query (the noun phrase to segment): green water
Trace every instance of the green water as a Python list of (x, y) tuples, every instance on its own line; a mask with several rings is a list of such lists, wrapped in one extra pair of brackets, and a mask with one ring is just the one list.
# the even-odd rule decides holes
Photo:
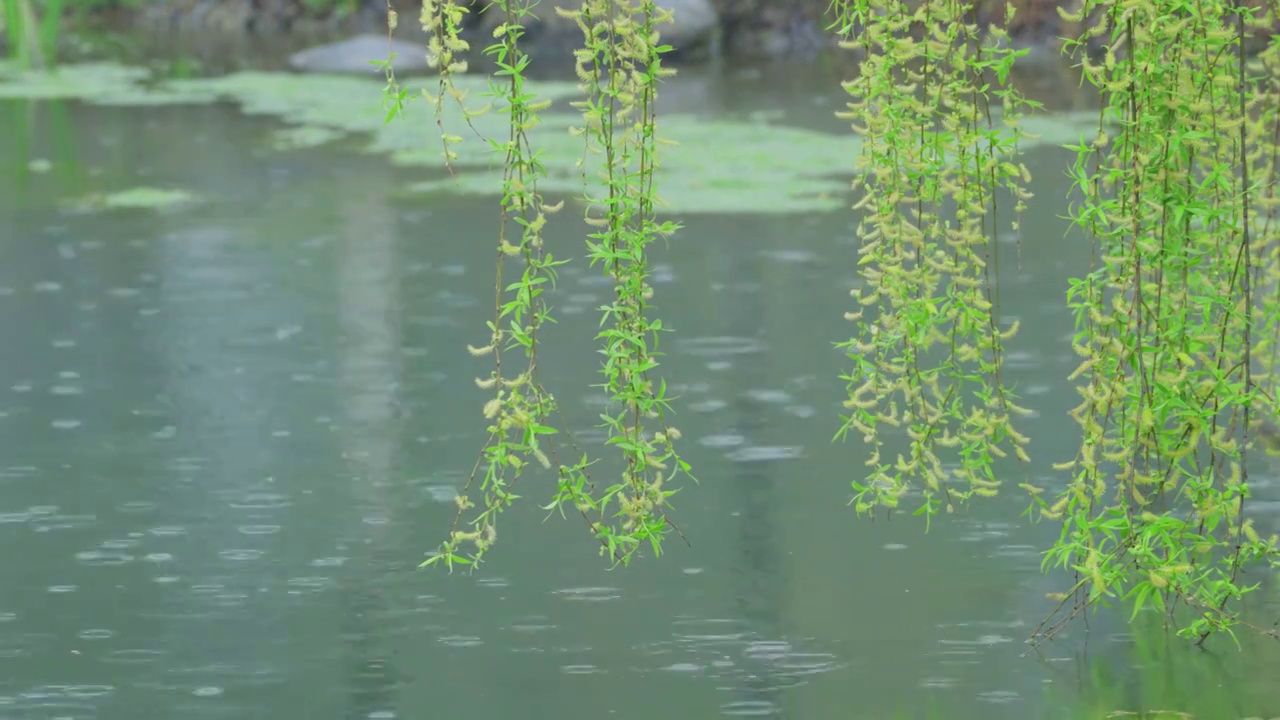
[[(471, 381), (485, 366), (467, 355), (490, 315), (494, 199), (463, 194), (402, 194), (422, 173), (338, 142), (284, 153), (272, 148), (281, 126), (273, 116), (244, 116), (234, 104), (116, 107), (0, 99), (0, 373), (0, 718), (283, 718), (686, 719), (715, 717), (1000, 719), (1102, 717), (1109, 711), (1179, 710), (1207, 719), (1280, 715), (1280, 651), (1245, 636), (1243, 653), (1224, 641), (1203, 654), (1105, 612), (1030, 656), (1025, 643), (1062, 581), (1040, 575), (1039, 557), (1054, 529), (1023, 522), (1018, 491), (938, 521), (927, 535), (912, 518), (859, 522), (845, 503), (865, 456), (857, 444), (833, 445), (846, 362), (830, 345), (851, 331), (842, 317), (856, 274), (851, 212), (678, 212), (686, 227), (656, 258), (657, 312), (671, 329), (663, 369), (676, 395), (687, 455), (703, 484), (680, 495), (677, 517), (692, 546), (609, 573), (578, 522), (549, 520), (531, 506), (551, 494), (545, 483), (523, 485), (529, 507), (510, 513), (489, 563), (475, 576), (414, 569), (446, 531), (456, 490), (481, 444), (483, 394)], [(1071, 319), (1062, 308), (1067, 276), (1086, 267), (1088, 247), (1064, 233), (1067, 153), (1040, 146), (1026, 160), (1037, 178), (1019, 257), (1012, 239), (1002, 245), (1001, 304), (1021, 325), (1007, 371), (1038, 415), (1025, 424), (1039, 468), (1073, 453)], [(581, 441), (599, 441), (594, 309), (610, 292), (601, 275), (580, 264), (565, 269), (543, 367)], [(690, 115), (836, 131), (837, 96), (795, 75), (797, 91), (758, 93), (760, 79), (722, 79), (686, 102)], [(183, 201), (164, 208), (109, 208), (111, 194), (138, 188), (178, 189)], [(1257, 470), (1260, 526), (1280, 525), (1271, 467)], [(565, 212), (551, 235), (561, 254), (580, 254), (580, 230)], [(1280, 615), (1273, 589), (1269, 601), (1259, 617)], [(1037, 485), (1055, 486), (1062, 477), (1032, 476)]]

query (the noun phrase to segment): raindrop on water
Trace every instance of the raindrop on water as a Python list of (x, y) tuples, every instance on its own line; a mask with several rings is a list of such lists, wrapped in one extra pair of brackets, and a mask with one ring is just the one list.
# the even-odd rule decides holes
[(194, 690), (192, 694), (198, 697), (214, 697), (222, 695), (224, 691), (222, 688), (215, 686), (206, 686)]

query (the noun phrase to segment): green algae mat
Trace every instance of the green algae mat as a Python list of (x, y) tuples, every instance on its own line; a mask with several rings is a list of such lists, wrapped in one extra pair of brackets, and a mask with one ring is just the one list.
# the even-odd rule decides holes
[[(156, 80), (148, 70), (106, 63), (64, 65), (52, 71), (26, 71), (0, 63), (0, 99), (69, 100), (100, 105), (128, 107), (231, 102), (247, 114), (275, 117), (282, 125), (270, 142), (280, 151), (304, 149), (352, 137), (365, 152), (384, 155), (397, 166), (424, 168), (424, 179), (404, 189), (409, 194), (498, 193), (502, 169), (484, 137), (504, 137), (507, 121), (500, 105), (466, 123), (457, 107), (446, 106), (444, 126), (464, 140), (455, 145), (457, 175), (442, 178), (443, 160), (434, 110), (424, 99), (410, 101), (403, 115), (385, 123), (383, 84), (379, 79), (332, 75), (302, 75), (284, 72), (243, 72), (207, 79)], [(786, 213), (837, 210), (848, 206), (851, 172), (860, 148), (855, 135), (830, 134), (752, 120), (717, 120), (693, 115), (668, 113), (659, 118), (659, 133), (674, 144), (660, 151), (659, 194), (670, 211), (722, 213)], [(554, 102), (531, 134), (549, 176), (540, 183), (545, 193), (577, 194), (596, 181), (581, 172), (582, 141), (568, 133), (579, 117), (566, 102), (580, 95), (575, 83), (531, 82), (529, 90)], [(1096, 113), (1025, 117), (1021, 127), (1036, 138), (1023, 141), (1023, 146), (1070, 143), (1096, 127)], [(488, 78), (464, 75), (454, 81), (476, 107), (487, 102)], [(436, 82), (428, 78), (406, 83), (411, 97)]]

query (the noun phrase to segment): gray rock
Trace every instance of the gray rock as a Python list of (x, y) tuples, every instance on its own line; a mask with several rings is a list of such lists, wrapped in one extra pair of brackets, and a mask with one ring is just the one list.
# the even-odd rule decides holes
[(710, 42), (718, 29), (719, 17), (710, 0), (659, 0), (657, 6), (673, 10), (673, 22), (662, 26), (660, 30), (662, 41), (678, 49), (684, 49)]
[[(388, 56), (388, 37), (384, 35), (370, 33), (356, 36), (347, 40), (323, 45), (300, 51), (290, 57), (290, 66), (299, 71), (323, 73), (377, 73), (382, 71), (369, 61), (386, 60)], [(397, 72), (419, 71), (428, 69), (427, 47), (414, 43), (396, 39), (391, 42), (390, 52), (396, 54), (392, 64)]]
[[(662, 44), (669, 44), (679, 51), (690, 50), (710, 45), (718, 35), (720, 18), (711, 0), (655, 0), (658, 7), (673, 12), (672, 21), (658, 26)], [(553, 45), (561, 45), (569, 49), (576, 47), (580, 39), (580, 31), (573, 22), (562, 17), (554, 10), (558, 7), (567, 10), (577, 10), (581, 5), (581, 0), (541, 0), (534, 11), (542, 28), (537, 28), (539, 41)], [(500, 13), (486, 10), (481, 17), (481, 28), (487, 32), (500, 23)]]

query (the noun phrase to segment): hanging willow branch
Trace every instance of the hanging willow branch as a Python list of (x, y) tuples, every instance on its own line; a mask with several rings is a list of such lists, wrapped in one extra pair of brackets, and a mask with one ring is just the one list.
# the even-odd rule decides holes
[[(447, 566), (478, 563), (497, 538), (497, 517), (517, 498), (512, 489), (529, 466), (557, 467), (561, 476), (582, 476), (586, 462), (568, 468), (555, 461), (550, 438), (558, 433), (549, 420), (556, 407), (554, 397), (542, 386), (538, 369), (538, 331), (552, 319), (544, 296), (556, 279), (555, 268), (565, 261), (556, 261), (544, 246), (543, 231), (549, 215), (562, 207), (545, 204), (537, 183), (546, 173), (527, 135), (539, 122), (538, 111), (550, 105), (527, 90), (523, 74), (530, 60), (520, 44), (524, 21), (530, 13), (531, 0), (497, 0), (491, 11), (504, 12), (504, 21), (494, 34), (498, 41), (485, 50), (497, 67), (494, 95), (508, 107), (508, 138), (490, 143), (495, 151), (501, 154), (504, 167), (494, 290), (494, 318), (487, 324), (489, 333), (486, 345), (467, 348), (474, 357), (492, 356), (494, 365), (488, 377), (476, 380), (478, 387), (495, 393), (483, 408), (489, 435), (481, 456), (457, 499), (458, 510), (450, 536), (423, 565), (441, 563)], [(447, 36), (457, 32), (457, 15), (446, 8), (429, 17), (445, 17), (433, 27), (446, 35), (442, 40), (433, 39), (433, 48), (465, 48)], [(468, 529), (458, 527), (465, 513), (475, 507), (479, 510), (467, 521)], [(509, 263), (521, 268), (516, 278), (507, 277)], [(472, 499), (476, 478), (480, 478), (479, 501)], [(461, 71), (460, 60), (452, 63), (448, 72)], [(509, 353), (518, 353), (519, 359), (503, 364)], [(470, 554), (459, 552), (465, 544), (472, 548)]]
[[(1036, 634), (1048, 638), (1092, 604), (1114, 597), (1128, 600), (1135, 615), (1149, 606), (1166, 613), (1182, 634), (1204, 640), (1212, 631), (1230, 631), (1241, 619), (1231, 604), (1256, 587), (1242, 583), (1241, 567), (1276, 555), (1275, 539), (1262, 539), (1244, 513), (1249, 490), (1248, 437), (1259, 399), (1251, 377), (1256, 331), (1254, 276), (1262, 248), (1250, 231), (1252, 206), (1250, 116), (1251, 93), (1244, 44), (1252, 13), (1231, 0), (1087, 0), (1075, 21), (1094, 14), (1103, 21), (1072, 45), (1084, 44), (1088, 35), (1110, 34), (1111, 48), (1099, 64), (1082, 60), (1085, 77), (1102, 91), (1105, 100), (1097, 139), (1078, 145), (1074, 176), (1082, 197), (1072, 219), (1095, 240), (1091, 273), (1073, 281), (1067, 297), (1078, 318), (1074, 347), (1083, 360), (1073, 375), (1083, 400), (1072, 412), (1084, 433), (1075, 459), (1055, 467), (1073, 472), (1069, 487), (1052, 502), (1036, 500), (1042, 516), (1062, 522), (1062, 538), (1046, 556), (1045, 565), (1074, 569), (1077, 581)], [(1189, 621), (1174, 615), (1177, 605), (1191, 609)]]
[[(424, 564), (477, 564), (497, 538), (497, 517), (517, 499), (512, 489), (528, 469), (538, 466), (557, 472), (556, 496), (544, 509), (577, 509), (613, 563), (626, 564), (646, 542), (660, 554), (662, 537), (674, 527), (668, 516), (669, 480), (690, 469), (673, 448), (679, 432), (665, 424), (665, 383), (650, 378), (657, 365), (659, 321), (647, 318), (647, 303), (652, 296), (646, 247), (654, 238), (669, 236), (677, 226), (656, 220), (656, 86), (670, 72), (661, 67), (660, 56), (671, 48), (658, 45), (657, 24), (671, 19), (649, 0), (587, 0), (578, 12), (565, 12), (583, 28), (586, 46), (578, 52), (580, 73), (589, 99), (579, 103), (585, 122), (581, 130), (591, 155), (599, 155), (603, 192), (586, 194), (585, 201), (604, 215), (586, 218), (597, 229), (587, 240), (593, 265), (599, 261), (616, 284), (616, 302), (601, 309), (613, 324), (597, 336), (605, 342), (605, 385), (618, 411), (601, 416), (610, 431), (609, 443), (624, 451), (622, 481), (598, 493), (587, 473), (588, 457), (570, 466), (559, 462), (551, 439), (560, 433), (550, 421), (558, 406), (538, 378), (538, 330), (551, 319), (545, 296), (555, 281), (558, 262), (544, 246), (543, 232), (548, 216), (563, 205), (547, 205), (537, 187), (545, 171), (528, 137), (549, 101), (538, 100), (527, 84), (525, 72), (530, 60), (520, 42), (537, 0), (497, 0), (488, 11), (503, 13), (503, 21), (493, 33), (497, 41), (484, 51), (495, 60), (494, 100), (507, 108), (509, 135), (504, 141), (487, 140), (502, 157), (504, 170), (494, 294), (495, 308), (486, 345), (468, 348), (475, 357), (493, 357), (493, 370), (476, 384), (495, 395), (483, 406), (489, 435), (475, 468), (457, 499), (458, 510), (450, 536)], [(443, 130), (442, 109), (445, 96), (455, 99), (468, 121), (476, 113), (461, 106), (466, 94), (456, 89), (451, 76), (465, 71), (467, 43), (459, 38), (463, 8), (451, 0), (424, 0), (422, 23), (431, 36), (431, 60), (441, 71), (438, 94), (432, 97), (449, 167), (456, 156), (450, 147), (462, 139)], [(510, 265), (520, 266), (519, 277), (509, 277)], [(645, 427), (656, 420), (657, 432)]]
[[(425, 90), (421, 91), (435, 108), (435, 123), (440, 132), (440, 140), (443, 144), (444, 165), (453, 173), (453, 160), (457, 160), (457, 153), (450, 148), (463, 138), (444, 131), (444, 99), (449, 96), (458, 106), (469, 124), (471, 115), (482, 113), (488, 108), (471, 111), (465, 107), (466, 93), (453, 84), (453, 75), (467, 72), (466, 52), (472, 48), (466, 40), (462, 40), (462, 17), (469, 11), (455, 0), (422, 0), (422, 10), (419, 21), (430, 40), (425, 52), (428, 63), (440, 73), (438, 90), (434, 96)], [(497, 9), (506, 10), (506, 4)]]
[[(1273, 39), (1246, 69), (1252, 103), (1247, 112), (1245, 125), (1249, 162), (1251, 197), (1251, 227), (1256, 254), (1252, 287), (1259, 300), (1260, 314), (1257, 334), (1254, 341), (1255, 378), (1259, 393), (1254, 406), (1259, 412), (1258, 434), (1268, 452), (1274, 454), (1280, 446), (1280, 431), (1274, 419), (1279, 415), (1280, 347), (1280, 310), (1280, 222), (1280, 134), (1280, 43)], [(1261, 9), (1264, 13), (1257, 16), (1259, 21), (1280, 17), (1280, 2), (1269, 0)]]
[[(669, 409), (665, 381), (654, 379), (662, 321), (650, 318), (647, 305), (653, 296), (647, 247), (655, 238), (671, 236), (679, 226), (656, 219), (656, 97), (659, 81), (675, 72), (661, 66), (661, 56), (672, 48), (659, 44), (658, 24), (671, 21), (671, 12), (660, 10), (652, 0), (585, 0), (577, 11), (556, 10), (575, 21), (583, 33), (584, 46), (576, 51), (578, 78), (588, 98), (573, 104), (582, 111), (583, 125), (574, 131), (585, 139), (583, 166), (588, 225), (595, 229), (586, 239), (591, 265), (600, 265), (614, 284), (614, 301), (601, 307), (603, 328), (596, 338), (604, 343), (603, 387), (611, 396), (611, 410), (601, 415), (611, 444), (623, 452), (622, 480), (593, 497), (573, 478), (562, 479), (557, 501), (593, 511), (598, 518), (592, 527), (605, 550), (626, 563), (645, 542), (659, 555), (663, 538), (672, 528), (668, 499), (678, 491), (669, 484), (678, 474), (688, 474), (691, 466), (675, 451), (678, 429), (666, 425), (665, 416)], [(655, 432), (645, 426), (652, 421), (658, 426)], [(591, 187), (597, 180), (604, 185), (598, 190)]]
[[(1007, 191), (1016, 203), (1006, 214), (1012, 230), (1029, 194), (1023, 186), (1030, 172), (1016, 161), (1017, 117), (1030, 104), (1005, 84), (1018, 51), (1000, 48), (1008, 36), (993, 27), (985, 43), (976, 24), (972, 3), (955, 0), (840, 0), (834, 6), (836, 27), (847, 37), (842, 46), (863, 51), (859, 77), (844, 86), (853, 99), (843, 114), (865, 140), (857, 168), (860, 252), (859, 271), (865, 284), (851, 292), (861, 308), (845, 316), (858, 325), (855, 337), (839, 345), (855, 364), (847, 376), (850, 411), (837, 438), (856, 430), (872, 448), (868, 477), (853, 482), (858, 513), (897, 508), (903, 495), (914, 489), (924, 496), (919, 512), (929, 517), (976, 495), (993, 495), (1000, 484), (991, 467), (994, 459), (1012, 454), (1026, 463), (1026, 438), (1014, 428), (1012, 416), (1025, 413), (1001, 379), (1003, 343), (1017, 331), (1017, 324), (1000, 329), (994, 291), (995, 238), (1002, 221), (996, 195)], [(910, 448), (895, 459), (886, 456), (885, 426), (905, 430)]]

